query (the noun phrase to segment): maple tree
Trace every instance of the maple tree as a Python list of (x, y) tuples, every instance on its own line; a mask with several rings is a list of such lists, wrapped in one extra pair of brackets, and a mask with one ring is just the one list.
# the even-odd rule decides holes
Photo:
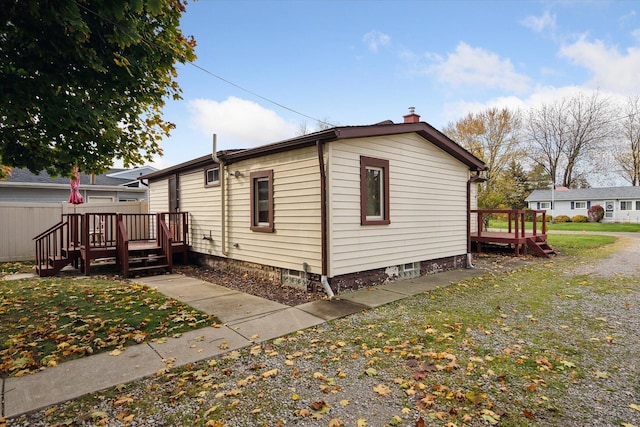
[(125, 167), (143, 163), (162, 151), (159, 143), (175, 125), (162, 119), (162, 109), (167, 98), (180, 98), (180, 89), (177, 82), (176, 64), (194, 60), (195, 40), (183, 35), (179, 24), (186, 5), (186, 0), (60, 0), (52, 1), (30, 0), (10, 0), (3, 3), (0, 25), (0, 76), (3, 83), (0, 89), (0, 163), (6, 167), (24, 167), (35, 173), (45, 169), (52, 175), (68, 175), (76, 164), (82, 171), (98, 173), (110, 167), (116, 159), (121, 159)]
[(484, 161), (488, 169), (485, 173), (486, 182), (481, 185), (478, 203), (480, 208), (494, 208), (504, 203), (510, 187), (504, 183), (508, 176), (507, 171), (510, 164), (521, 156), (522, 152), (519, 137), (521, 122), (519, 113), (506, 109), (490, 108), (479, 113), (471, 113), (454, 123), (449, 123), (443, 131), (448, 136), (476, 156)]

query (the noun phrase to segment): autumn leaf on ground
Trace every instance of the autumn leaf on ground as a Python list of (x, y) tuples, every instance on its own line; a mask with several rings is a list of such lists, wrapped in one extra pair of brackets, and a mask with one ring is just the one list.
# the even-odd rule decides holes
[(341, 420), (337, 418), (333, 418), (335, 419), (331, 419), (328, 425), (330, 427), (341, 427), (345, 426), (344, 422)]
[(385, 396), (391, 393), (391, 389), (387, 386), (383, 384), (376, 385), (378, 386), (373, 387), (373, 391), (384, 397)]
[(640, 412), (640, 405), (636, 404), (629, 404), (629, 406), (630, 408)]

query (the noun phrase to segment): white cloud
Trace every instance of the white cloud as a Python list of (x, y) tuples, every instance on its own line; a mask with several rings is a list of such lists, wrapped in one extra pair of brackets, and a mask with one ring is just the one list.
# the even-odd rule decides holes
[(636, 41), (640, 43), (640, 28), (636, 28), (630, 32), (630, 34)]
[(537, 33), (541, 33), (547, 31), (554, 33), (556, 28), (556, 14), (551, 15), (549, 11), (545, 11), (542, 16), (529, 16), (522, 20), (521, 24)]
[(620, 52), (616, 46), (608, 46), (601, 40), (590, 41), (583, 35), (579, 40), (572, 44), (562, 46), (559, 52), (560, 56), (568, 59), (573, 63), (589, 70), (593, 73), (593, 77), (587, 86), (625, 94), (640, 92), (640, 48), (630, 47), (624, 53)]
[(389, 45), (391, 40), (390, 36), (384, 33), (378, 31), (372, 30), (364, 35), (362, 40), (367, 46), (370, 51), (374, 53), (377, 53), (380, 47), (384, 47)]
[(527, 91), (530, 86), (530, 78), (517, 72), (509, 59), (502, 59), (496, 54), (480, 48), (474, 48), (461, 41), (456, 48), (455, 52), (448, 54), (445, 60), (431, 53), (429, 59), (439, 60), (438, 64), (427, 67), (427, 72), (435, 74), (440, 82), (446, 83), (454, 87), (473, 86), (484, 88), (501, 89), (519, 93)]
[(271, 110), (265, 108), (254, 102), (234, 97), (230, 97), (221, 102), (208, 99), (196, 99), (188, 102), (188, 108), (192, 115), (190, 123), (198, 132), (209, 137), (214, 133), (218, 134), (219, 149), (240, 148), (248, 148), (287, 139), (295, 136), (297, 124), (288, 122)]

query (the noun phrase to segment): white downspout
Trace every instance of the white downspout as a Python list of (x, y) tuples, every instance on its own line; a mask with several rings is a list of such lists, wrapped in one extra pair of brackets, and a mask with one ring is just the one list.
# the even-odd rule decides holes
[(220, 178), (221, 194), (221, 205), (220, 203), (221, 211), (221, 249), (222, 253), (225, 257), (229, 255), (226, 249), (226, 216), (225, 218), (226, 205), (225, 201), (226, 197), (226, 192), (225, 167), (224, 162), (221, 161), (217, 155), (217, 136), (214, 132), (213, 137), (212, 156), (212, 160), (220, 165), (220, 170), (219, 174)]

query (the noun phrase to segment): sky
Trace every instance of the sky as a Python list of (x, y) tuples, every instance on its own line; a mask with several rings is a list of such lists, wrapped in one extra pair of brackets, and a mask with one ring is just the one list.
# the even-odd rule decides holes
[(163, 116), (177, 127), (161, 144), (165, 154), (152, 164), (160, 169), (212, 153), (212, 134), (217, 133), (218, 150), (253, 147), (294, 137), (306, 131), (316, 130), (317, 120), (340, 126), (372, 124), (386, 120), (400, 122), (412, 106), (424, 121), (439, 129), (469, 114), (493, 107), (528, 109), (580, 91), (603, 93), (619, 99), (640, 93), (640, 1), (419, 1), (259, 0), (249, 1), (203, 0), (190, 2), (180, 24), (184, 34), (196, 37), (196, 62), (178, 66), (178, 82), (182, 89), (182, 101), (168, 101)]

